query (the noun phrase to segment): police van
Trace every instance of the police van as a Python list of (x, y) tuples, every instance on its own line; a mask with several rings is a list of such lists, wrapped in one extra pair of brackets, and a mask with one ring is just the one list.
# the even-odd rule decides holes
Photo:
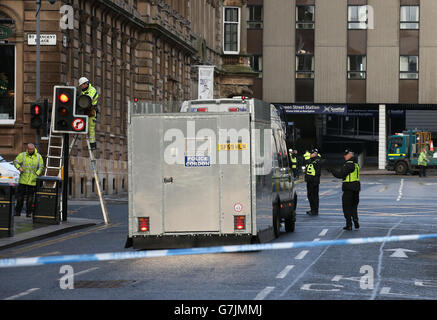
[(129, 106), (128, 125), (129, 220), (128, 245), (138, 249), (192, 247), (215, 245), (267, 242), (279, 236), (282, 221), (287, 233), (295, 230), (297, 196), (287, 154), (284, 129), (275, 106), (261, 100), (239, 97), (228, 99), (184, 101), (179, 113), (163, 113), (160, 105), (143, 102), (131, 102)]

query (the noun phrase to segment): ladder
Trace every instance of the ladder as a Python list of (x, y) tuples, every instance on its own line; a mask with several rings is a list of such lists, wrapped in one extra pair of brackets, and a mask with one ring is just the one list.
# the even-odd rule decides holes
[[(50, 133), (49, 137), (47, 154), (45, 170), (45, 176), (53, 176), (62, 179), (64, 175), (63, 172), (64, 148), (64, 136)], [(93, 174), (96, 184), (105, 224), (109, 223), (108, 213), (107, 212), (105, 203), (101, 192), (100, 185), (97, 172), (96, 163), (90, 144), (89, 139), (87, 134), (86, 136), (88, 149), (93, 170)], [(70, 155), (79, 135), (77, 133), (73, 139), (69, 147), (69, 153)], [(44, 187), (51, 188), (55, 188), (55, 182), (50, 182), (44, 182)], [(68, 172), (66, 177), (64, 179), (64, 183), (68, 183)], [(62, 208), (62, 196), (61, 199), (61, 203), (60, 207)]]

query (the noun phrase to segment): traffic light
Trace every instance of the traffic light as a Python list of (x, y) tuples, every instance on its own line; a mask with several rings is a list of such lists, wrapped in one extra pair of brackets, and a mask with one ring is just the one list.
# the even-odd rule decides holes
[(31, 128), (38, 129), (43, 125), (44, 116), (44, 112), (45, 112), (43, 104), (39, 103), (32, 103), (31, 106), (31, 123), (30, 121)]
[(67, 86), (54, 86), (54, 92), (52, 114), (52, 132), (57, 133), (65, 133), (86, 134), (88, 130), (88, 117), (83, 115), (76, 115), (76, 88)]

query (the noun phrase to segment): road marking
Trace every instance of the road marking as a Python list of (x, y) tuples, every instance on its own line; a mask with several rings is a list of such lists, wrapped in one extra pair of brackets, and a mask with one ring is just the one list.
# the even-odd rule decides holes
[[(316, 259), (314, 259), (310, 265), (298, 276), (297, 276), (291, 284), (285, 288), (279, 296), (279, 297), (283, 297), (296, 283), (300, 280), (313, 265), (323, 256), (330, 247), (331, 246), (327, 246)], [(335, 239), (336, 240), (340, 238), (344, 233), (344, 231), (341, 231)]]
[(322, 240), (320, 238), (316, 238), (312, 241), (315, 242)]
[(10, 297), (3, 299), (6, 300), (14, 300), (30, 294), (36, 291), (41, 289), (39, 288), (33, 288), (31, 289), (30, 289), (26, 291)]
[(306, 255), (309, 251), (308, 250), (304, 250), (300, 252), (295, 258), (295, 259), (300, 260), (302, 260)]
[(403, 186), (404, 184), (404, 179), (401, 179), (400, 187), (399, 189), (399, 193), (398, 197), (396, 201), (400, 201), (402, 197)]
[(285, 278), (290, 271), (294, 268), (294, 265), (287, 265), (276, 277), (277, 279), (281, 279)]
[[(95, 270), (99, 269), (99, 267), (92, 267), (94, 268), (87, 269), (73, 274), (72, 276), (77, 276), (88, 273)], [(62, 277), (57, 280), (60, 280), (64, 277)]]
[(384, 249), (387, 251), (393, 251), (393, 254), (390, 255), (390, 257), (403, 258), (408, 258), (408, 257), (405, 252), (417, 252), (417, 251), (406, 249), (400, 248), (396, 248), (398, 249)]
[(325, 236), (327, 234), (328, 230), (329, 229), (323, 229), (319, 234), (319, 236)]
[[(383, 249), (386, 243), (386, 241), (385, 241), (381, 244), (380, 249), (380, 253), (378, 259), (378, 263), (377, 276), (378, 280), (373, 291), (372, 295), (370, 299), (373, 300), (375, 299), (381, 282), (382, 261), (383, 257), (384, 249)], [(403, 220), (402, 218), (398, 223), (397, 223), (391, 228), (390, 229), (387, 234), (386, 237), (389, 237), (394, 229), (400, 225)]]
[(269, 286), (265, 288), (260, 292), (258, 293), (254, 300), (262, 300), (276, 288), (274, 287), (269, 287)]

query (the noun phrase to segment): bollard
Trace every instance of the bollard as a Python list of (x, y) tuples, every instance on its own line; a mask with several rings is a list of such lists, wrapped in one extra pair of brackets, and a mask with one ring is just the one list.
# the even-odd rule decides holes
[(12, 237), (14, 234), (14, 217), (13, 213), (14, 203), (15, 185), (8, 183), (0, 183), (0, 237)]
[(35, 211), (33, 217), (33, 223), (50, 224), (60, 224), (60, 199), (59, 192), (61, 183), (61, 179), (59, 177), (47, 176), (42, 176), (37, 178), (36, 192), (35, 203)]

